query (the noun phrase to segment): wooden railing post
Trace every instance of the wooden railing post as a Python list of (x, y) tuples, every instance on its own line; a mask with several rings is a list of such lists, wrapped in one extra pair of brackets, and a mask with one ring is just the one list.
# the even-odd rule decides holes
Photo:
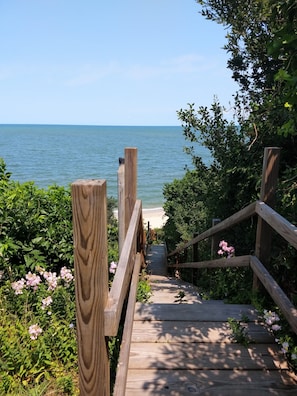
[[(271, 207), (274, 207), (275, 199), (275, 194), (279, 168), (280, 148), (274, 147), (267, 147), (264, 151), (263, 165), (261, 186), (260, 195), (260, 200), (264, 202)], [(256, 240), (255, 254), (265, 267), (268, 265), (270, 260), (271, 243), (272, 231), (270, 226), (262, 219), (258, 216)], [(254, 273), (253, 284), (253, 290), (257, 290), (259, 287), (259, 281)]]
[(125, 148), (125, 177), (124, 175), (125, 183), (124, 181), (125, 186), (124, 190), (125, 198), (125, 235), (126, 235), (134, 208), (135, 203), (137, 198), (137, 148)]
[(126, 232), (125, 227), (125, 170), (124, 159), (120, 157), (119, 161), (118, 178), (118, 221), (119, 243), (119, 256), (120, 256), (124, 242)]
[[(199, 255), (198, 242), (197, 242), (193, 244), (193, 262), (198, 262), (199, 260)], [(193, 280), (194, 280), (193, 284), (198, 285), (198, 270), (197, 268), (193, 268)], [(193, 234), (193, 238), (195, 238), (200, 233), (196, 232)]]
[(106, 182), (102, 180), (78, 180), (72, 184), (73, 229), (74, 235), (74, 256), (75, 274), (77, 331), (80, 396), (110, 396), (110, 374), (107, 345), (104, 333), (104, 310), (107, 304), (108, 292), (108, 267), (107, 244), (107, 215)]
[[(211, 241), (211, 259), (214, 259), (216, 256), (217, 258), (217, 252), (219, 249), (220, 235), (218, 234), (216, 234), (212, 236)], [(221, 219), (217, 218), (213, 218), (212, 221), (212, 227), (213, 227), (221, 221)]]

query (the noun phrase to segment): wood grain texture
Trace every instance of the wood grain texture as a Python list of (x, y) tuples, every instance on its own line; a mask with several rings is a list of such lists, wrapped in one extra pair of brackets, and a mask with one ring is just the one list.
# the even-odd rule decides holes
[(77, 335), (80, 390), (80, 394), (89, 396), (96, 395), (104, 396), (109, 394), (110, 381), (109, 376), (109, 364), (104, 331), (104, 309), (107, 303), (108, 291), (107, 233), (107, 217), (106, 184), (103, 180), (77, 180), (72, 186), (73, 227), (74, 237), (74, 253), (76, 300)]
[(246, 256), (238, 256), (227, 258), (229, 259), (223, 258), (212, 260), (207, 260), (200, 262), (190, 262), (174, 264), (170, 264), (169, 263), (168, 268), (172, 267), (173, 268), (177, 267), (178, 268), (215, 268), (238, 267), (242, 267), (249, 266), (249, 255), (244, 255)]
[[(140, 395), (183, 396), (187, 395), (224, 396), (237, 395), (244, 396), (293, 395), (297, 394), (297, 379), (289, 370), (285, 359), (273, 337), (263, 325), (256, 310), (251, 305), (226, 304), (222, 301), (203, 300), (199, 295), (197, 288), (186, 282), (158, 274), (150, 276), (153, 295), (149, 304), (136, 303), (135, 310), (125, 395), (130, 396)], [(237, 319), (245, 330), (250, 343), (247, 347), (235, 342), (229, 323), (228, 318)], [(176, 296), (180, 291), (184, 294), (183, 303), (178, 303)], [(241, 322), (245, 315), (249, 318), (248, 324)], [(151, 259), (156, 259), (156, 252), (151, 251)]]
[(117, 333), (122, 311), (123, 304), (127, 294), (131, 279), (131, 277), (135, 260), (136, 250), (136, 237), (138, 233), (142, 211), (142, 205), (140, 200), (136, 200), (131, 219), (119, 260), (116, 273), (109, 293), (107, 305), (105, 311), (105, 336), (115, 336)]
[(271, 208), (262, 201), (258, 201), (256, 204), (256, 211), (259, 216), (268, 224), (280, 235), (292, 245), (297, 250), (297, 227), (292, 224)]
[(142, 261), (141, 255), (139, 252), (136, 257), (129, 294), (128, 302), (121, 345), (120, 355), (119, 357), (117, 371), (115, 384), (113, 392), (113, 396), (125, 396), (125, 387), (122, 385), (126, 383), (128, 369), (128, 365), (131, 342), (134, 312), (136, 299), (137, 289), (139, 278), (140, 269)]
[(134, 207), (137, 197), (137, 148), (127, 147), (125, 150), (125, 164), (124, 183), (125, 187), (124, 191), (125, 197), (125, 233), (127, 232)]
[(120, 256), (124, 242), (126, 230), (125, 227), (125, 168), (124, 164), (121, 164), (118, 169), (118, 173), (117, 177), (118, 181), (118, 225), (119, 239), (118, 237), (119, 243), (119, 256)]
[(277, 283), (272, 277), (257, 257), (251, 256), (250, 261), (251, 259), (251, 266), (254, 272), (267, 290), (272, 298), (279, 307), (293, 330), (297, 335), (297, 310)]
[[(126, 392), (126, 396), (137, 396), (141, 395), (146, 396), (156, 395), (161, 396), (192, 396), (194, 395), (205, 396), (289, 396), (296, 395), (296, 389), (295, 382), (291, 375), (286, 371), (274, 370), (207, 370), (159, 370), (152, 368), (149, 370), (131, 369), (127, 384)], [(140, 383), (144, 385), (139, 389)]]

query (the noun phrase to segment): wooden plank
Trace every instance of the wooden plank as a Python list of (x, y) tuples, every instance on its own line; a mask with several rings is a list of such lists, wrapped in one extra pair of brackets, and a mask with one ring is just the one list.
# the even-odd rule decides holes
[(253, 270), (264, 286), (269, 293), (272, 298), (279, 307), (290, 325), (295, 333), (297, 334), (297, 310), (277, 283), (272, 277), (257, 257), (251, 256), (250, 258), (251, 262), (251, 266)]
[(222, 221), (201, 234), (200, 234), (187, 243), (176, 249), (168, 254), (168, 257), (173, 256), (196, 243), (212, 236), (219, 232), (223, 231), (239, 223), (255, 214), (255, 209), (256, 203), (254, 202), (249, 205), (241, 210), (237, 212), (233, 215)]
[(108, 269), (107, 246), (107, 215), (106, 184), (105, 180), (78, 180), (71, 185), (72, 195), (74, 248), (76, 308), (78, 351), (80, 395), (109, 395), (110, 380), (109, 375), (109, 364), (104, 331), (104, 310), (108, 296)]
[(129, 370), (127, 383), (126, 396), (139, 396), (140, 394), (144, 396), (154, 395), (163, 396), (190, 396), (194, 395), (209, 396), (228, 396), (232, 395), (249, 396), (253, 395), (258, 396), (262, 396), (275, 395), (279, 396), (296, 395), (296, 382), (294, 376), (287, 371), (267, 370), (207, 370), (157, 370), (153, 368), (149, 370), (143, 370), (137, 369)]
[(125, 167), (123, 163), (119, 164), (118, 173), (118, 218), (119, 246), (119, 256), (120, 256), (124, 242), (126, 230), (125, 227)]
[(128, 365), (130, 349), (132, 332), (133, 322), (133, 317), (134, 313), (139, 275), (141, 264), (141, 255), (138, 253), (136, 258), (135, 265), (133, 272), (129, 295), (126, 313), (123, 335), (122, 338), (120, 354), (118, 362), (115, 385), (113, 392), (113, 396), (125, 396), (125, 387), (127, 376)]
[[(207, 343), (229, 343), (234, 342), (232, 335), (232, 330), (227, 322), (218, 322), (178, 321), (155, 321), (145, 322), (135, 321), (134, 323), (132, 337), (132, 342), (162, 343), (169, 342), (178, 343), (176, 342), (193, 343), (200, 342)], [(252, 322), (253, 323), (241, 324), (246, 330), (246, 334), (252, 343), (274, 343), (274, 337), (261, 324)]]
[[(260, 200), (272, 207), (274, 206), (275, 196), (278, 175), (280, 152), (280, 148), (272, 147), (265, 147), (264, 152), (260, 196)], [(255, 250), (255, 254), (265, 266), (268, 266), (270, 262), (272, 230), (270, 226), (263, 220), (261, 216), (258, 216), (257, 223)], [(253, 289), (254, 291), (258, 290), (259, 286), (258, 278), (253, 273)]]
[(149, 369), (153, 368), (164, 369), (202, 369), (206, 370), (215, 369), (232, 369), (249, 370), (286, 369), (288, 368), (286, 360), (277, 345), (273, 344), (263, 344), (251, 345), (247, 348), (238, 344), (214, 343), (149, 343), (131, 343), (129, 365), (129, 369)]
[(125, 240), (115, 276), (109, 293), (107, 305), (105, 309), (105, 336), (115, 336), (117, 333), (122, 311), (123, 304), (127, 294), (133, 269), (136, 252), (133, 247), (137, 248), (135, 242), (142, 210), (141, 201), (137, 199), (134, 209), (127, 234)]
[(135, 203), (137, 198), (137, 148), (127, 147), (125, 149), (125, 171), (124, 175), (125, 193), (125, 234), (127, 233), (130, 221), (134, 208)]
[(211, 310), (210, 308), (210, 304), (206, 302), (205, 304), (148, 304), (136, 303), (134, 320), (147, 321), (157, 320), (188, 321), (195, 321), (199, 318), (200, 321), (216, 321), (220, 322), (229, 320), (227, 318), (241, 319), (243, 314), (251, 320), (255, 320), (258, 318), (257, 311), (251, 305), (225, 304), (215, 304), (211, 303)]
[(249, 266), (249, 255), (245, 255), (243, 256), (238, 256), (227, 258), (223, 258), (212, 260), (207, 260), (200, 262), (192, 262), (173, 264), (168, 264), (168, 268), (179, 268), (177, 269), (184, 268), (217, 268), (238, 267), (242, 267)]
[(150, 276), (150, 283), (152, 294), (149, 301), (151, 303), (171, 303), (175, 304), (178, 303), (178, 296), (181, 291), (185, 296), (183, 300), (188, 303), (203, 302), (199, 294), (198, 288), (189, 283), (181, 281), (177, 279), (172, 279), (161, 277)]
[(292, 224), (271, 208), (263, 202), (259, 201), (256, 204), (256, 211), (259, 216), (267, 223), (280, 235), (292, 245), (297, 250), (297, 227)]

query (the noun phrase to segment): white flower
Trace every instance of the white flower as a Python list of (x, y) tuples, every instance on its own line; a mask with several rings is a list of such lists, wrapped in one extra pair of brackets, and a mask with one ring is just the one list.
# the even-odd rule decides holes
[(271, 328), (273, 331), (277, 331), (281, 330), (281, 326), (277, 324), (275, 324), (271, 326)]
[(36, 340), (40, 334), (41, 334), (43, 330), (36, 324), (29, 326), (29, 331), (30, 337), (32, 340)]
[(283, 342), (282, 344), (282, 348), (281, 350), (285, 355), (288, 351), (289, 347), (289, 343), (287, 342)]

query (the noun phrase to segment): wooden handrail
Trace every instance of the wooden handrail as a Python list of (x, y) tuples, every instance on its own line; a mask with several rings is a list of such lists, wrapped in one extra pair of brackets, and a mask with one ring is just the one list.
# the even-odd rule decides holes
[[(200, 262), (190, 262), (174, 264), (169, 264), (168, 267), (181, 269), (182, 268), (210, 268), (242, 266), (250, 266), (254, 273), (261, 282), (277, 305), (278, 305), (294, 332), (297, 334), (297, 310), (283, 291), (269, 273), (257, 256), (240, 256), (227, 259), (207, 260)], [(173, 256), (177, 254), (198, 242), (203, 240), (236, 224), (256, 214), (297, 250), (297, 228), (278, 213), (262, 201), (256, 201), (208, 230), (200, 234), (168, 255), (168, 257)]]
[[(106, 180), (78, 180), (72, 184), (73, 230), (75, 247), (74, 252), (77, 326), (78, 356), (80, 396), (108, 396), (110, 392), (110, 371), (106, 336), (116, 336), (118, 331), (124, 303), (130, 289), (130, 300), (135, 300), (136, 291), (141, 264), (144, 262), (144, 252), (145, 236), (142, 217), (142, 202), (136, 199), (136, 171), (137, 149), (128, 147), (125, 151), (125, 158), (127, 168), (124, 172), (125, 178), (121, 173), (121, 196), (119, 200), (119, 219), (122, 225), (120, 239), (119, 260), (115, 276), (110, 291), (108, 289), (108, 256), (107, 233), (107, 211)], [(132, 324), (131, 315), (131, 301), (126, 317)], [(124, 329), (124, 337), (129, 345), (129, 330)], [(126, 374), (120, 371), (121, 376)]]
[(128, 368), (128, 364), (130, 349), (132, 333), (134, 312), (136, 300), (137, 288), (142, 260), (140, 253), (137, 253), (132, 278), (129, 295), (124, 326), (120, 354), (118, 362), (118, 366), (116, 375), (116, 379), (113, 391), (113, 396), (125, 396), (125, 386), (127, 378)]
[(224, 231), (256, 214), (266, 222), (280, 235), (297, 250), (297, 227), (292, 224), (278, 213), (262, 201), (256, 201), (251, 204), (204, 232), (198, 235), (194, 238), (168, 254), (168, 258), (177, 254), (198, 242), (199, 242), (212, 236), (219, 232)]
[[(125, 300), (130, 288), (119, 368), (116, 381), (115, 396), (125, 395), (124, 386), (127, 375), (127, 367), (126, 360), (129, 354), (135, 299), (140, 267), (144, 260), (143, 251), (145, 240), (142, 217), (142, 202), (136, 199), (136, 167), (137, 151), (133, 147), (124, 151), (131, 167), (125, 178), (126, 185), (121, 205), (125, 205), (125, 209), (121, 214), (125, 227), (122, 239), (118, 267), (110, 291), (108, 289), (106, 186), (105, 180), (80, 180), (72, 184), (75, 255), (74, 254), (75, 269), (78, 341), (80, 392), (81, 396), (110, 395), (109, 365), (106, 336), (116, 336), (117, 334)], [(297, 228), (262, 201), (256, 201), (171, 252), (167, 257), (171, 257), (190, 247), (255, 215), (266, 226), (272, 228), (297, 249)], [(271, 276), (257, 256), (241, 256), (231, 258), (199, 262), (178, 264), (179, 268), (208, 268), (232, 266), (250, 266), (282, 311), (292, 328), (297, 334), (297, 310)], [(258, 238), (258, 246), (261, 246), (260, 239), (265, 242), (265, 238)], [(258, 226), (259, 234), (263, 233)], [(271, 158), (266, 154), (266, 159)]]
[(173, 256), (176, 254), (197, 243), (231, 227), (245, 220), (254, 215), (255, 215), (256, 211), (255, 212), (256, 203), (254, 202), (244, 208), (231, 216), (212, 227), (206, 231), (198, 235), (190, 241), (184, 244), (178, 248), (168, 254), (167, 258)]
[(229, 259), (223, 258), (211, 260), (207, 260), (199, 262), (193, 262), (179, 263), (178, 265), (174, 264), (168, 264), (168, 268), (174, 268), (178, 267), (179, 269), (184, 268), (217, 268), (236, 267), (245, 267), (250, 265), (250, 257), (249, 255), (246, 255), (242, 256), (238, 256), (227, 258)]
[(280, 235), (296, 249), (297, 249), (297, 227), (292, 224), (265, 203), (257, 200), (256, 205), (256, 213), (267, 223)]
[(140, 200), (137, 200), (135, 204), (134, 208), (120, 257), (117, 268), (108, 297), (107, 304), (104, 313), (104, 327), (106, 336), (114, 336), (117, 334), (123, 305), (128, 291), (135, 261), (136, 251), (136, 238), (140, 223), (142, 224), (142, 204)]
[(297, 335), (297, 310), (280, 287), (257, 257), (253, 256), (250, 256), (250, 263), (251, 267), (254, 272), (258, 277), (274, 301), (279, 307), (293, 330)]

